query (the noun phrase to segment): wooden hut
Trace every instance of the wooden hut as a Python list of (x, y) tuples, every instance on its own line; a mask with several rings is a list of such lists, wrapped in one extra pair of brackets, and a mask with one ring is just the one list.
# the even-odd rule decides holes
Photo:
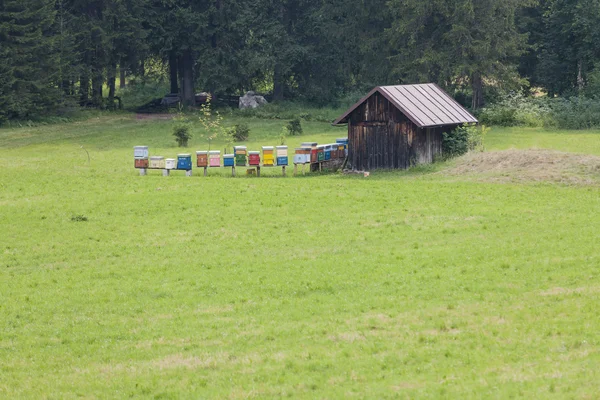
[(333, 123), (335, 125), (348, 124), (348, 163), (354, 170), (395, 169), (405, 169), (416, 164), (431, 163), (442, 151), (442, 134), (464, 123), (477, 123), (476, 118), (439, 87), (434, 84), (417, 84), (415, 85), (383, 86), (375, 88)]

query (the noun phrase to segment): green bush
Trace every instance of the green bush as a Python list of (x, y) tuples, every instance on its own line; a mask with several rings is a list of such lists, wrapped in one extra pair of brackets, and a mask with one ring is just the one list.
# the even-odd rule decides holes
[(237, 124), (231, 128), (229, 128), (229, 133), (235, 142), (242, 142), (248, 140), (248, 139), (250, 135), (250, 130), (247, 124)]
[(287, 131), (290, 136), (297, 136), (302, 135), (303, 131), (300, 118), (292, 118), (294, 119), (290, 120), (286, 126)]
[(548, 121), (547, 127), (555, 127), (561, 129), (587, 129), (600, 127), (600, 99), (595, 99), (579, 97), (575, 97), (568, 99), (554, 99), (551, 103), (552, 115), (552, 119)]
[(582, 97), (560, 98), (528, 98), (518, 95), (514, 95), (505, 98), (499, 102), (483, 109), (478, 113), (479, 122), (490, 125), (541, 127), (567, 129), (587, 129), (600, 127), (600, 98)]
[(551, 118), (552, 111), (549, 105), (548, 99), (543, 99), (527, 98), (519, 94), (512, 94), (514, 95), (505, 96), (502, 100), (483, 109), (479, 112), (478, 117), (480, 122), (487, 125), (510, 126), (518, 126), (541, 127), (546, 125)]
[(183, 122), (177, 122), (173, 128), (173, 135), (179, 147), (187, 147), (189, 141), (192, 137), (192, 134), (190, 132), (190, 124)]
[(483, 125), (482, 126), (470, 125), (462, 125), (452, 131), (443, 133), (442, 148), (444, 158), (451, 158), (463, 155), (470, 151), (484, 151), (484, 139), (486, 134), (489, 129)]

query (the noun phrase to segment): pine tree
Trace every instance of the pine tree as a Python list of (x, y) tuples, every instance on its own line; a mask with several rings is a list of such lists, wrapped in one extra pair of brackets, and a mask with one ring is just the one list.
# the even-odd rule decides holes
[(57, 67), (57, 53), (54, 38), (51, 34), (55, 16), (54, 1), (46, 0), (4, 0), (0, 5), (0, 64), (0, 119), (15, 118), (31, 118), (53, 109), (59, 104), (60, 96), (56, 83), (60, 76)]
[(530, 4), (530, 0), (433, 0), (429, 1), (413, 0), (391, 0), (391, 5), (395, 18), (391, 32), (391, 43), (396, 49), (396, 54), (393, 59), (398, 65), (397, 72), (402, 79), (409, 81), (435, 81), (445, 86), (460, 85), (468, 82), (472, 92), (472, 109), (483, 106), (483, 92), (485, 81), (504, 82), (518, 81), (516, 70), (517, 59), (526, 49), (526, 36), (518, 32), (515, 20), (516, 14), (521, 8)]

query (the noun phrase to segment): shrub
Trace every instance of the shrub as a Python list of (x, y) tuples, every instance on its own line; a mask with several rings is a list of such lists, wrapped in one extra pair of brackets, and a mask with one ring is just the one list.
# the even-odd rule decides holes
[(182, 122), (177, 122), (173, 129), (173, 136), (175, 136), (175, 139), (179, 146), (180, 147), (187, 147), (189, 141), (192, 137), (192, 134), (190, 132), (190, 127), (188, 123)]
[(240, 142), (248, 140), (250, 134), (250, 130), (247, 124), (236, 124), (234, 127), (230, 128), (228, 133), (230, 134), (235, 142)]
[(519, 94), (513, 94), (504, 97), (502, 100), (481, 110), (478, 116), (480, 122), (490, 125), (509, 126), (518, 126), (541, 127), (545, 125), (547, 120), (551, 119), (551, 110), (547, 99), (543, 99), (527, 98)]
[(467, 153), (468, 151), (468, 134), (467, 130), (462, 127), (460, 127), (452, 131), (443, 133), (442, 148), (443, 153), (444, 157), (448, 158), (457, 157)]
[(442, 148), (444, 157), (447, 158), (457, 157), (465, 154), (470, 151), (484, 151), (484, 140), (486, 133), (490, 130), (485, 126), (467, 125), (463, 125), (450, 132), (443, 132)]
[(553, 99), (550, 104), (552, 111), (552, 117), (548, 122), (547, 126), (563, 129), (587, 129), (600, 127), (600, 100), (580, 97), (575, 97), (568, 99)]
[(287, 125), (286, 124), (287, 131), (289, 135), (294, 136), (302, 135), (303, 131), (300, 118), (296, 117), (289, 121)]

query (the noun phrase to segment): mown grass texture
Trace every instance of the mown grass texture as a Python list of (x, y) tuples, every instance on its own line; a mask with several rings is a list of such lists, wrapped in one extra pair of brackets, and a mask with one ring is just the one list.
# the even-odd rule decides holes
[[(264, 178), (241, 176), (230, 178), (227, 170), (210, 170), (210, 177), (184, 177), (180, 171), (165, 179), (156, 170), (141, 178), (133, 168), (132, 145), (148, 144), (152, 153), (168, 156), (179, 153), (170, 134), (170, 122), (138, 121), (124, 116), (64, 125), (0, 131), (0, 398), (261, 398), (278, 397), (319, 398), (441, 398), (594, 398), (600, 390), (599, 279), (600, 199), (598, 186), (575, 186), (476, 182), (443, 175), (443, 164), (408, 172), (374, 173), (368, 179), (334, 174), (279, 177), (279, 169), (269, 170)], [(599, 133), (493, 129), (487, 139), (488, 149), (540, 147), (600, 155)], [(282, 122), (250, 119), (250, 147), (275, 143)], [(301, 141), (330, 142), (345, 131), (319, 123), (305, 123), (305, 136), (288, 138), (290, 149)], [(206, 149), (205, 143), (196, 135), (188, 151)]]

